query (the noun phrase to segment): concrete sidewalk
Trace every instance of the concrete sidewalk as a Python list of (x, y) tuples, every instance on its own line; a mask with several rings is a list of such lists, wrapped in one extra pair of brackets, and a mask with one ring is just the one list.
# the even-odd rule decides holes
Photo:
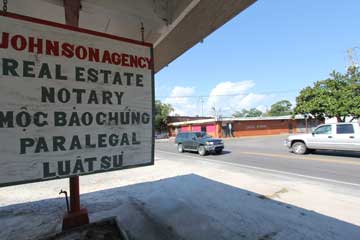
[[(359, 187), (299, 178), (273, 173), (268, 173), (204, 160), (194, 157), (157, 153), (157, 160), (155, 166), (87, 176), (81, 177), (82, 204), (88, 208), (91, 221), (96, 221), (107, 217), (116, 216), (119, 223), (134, 239), (234, 239), (340, 239), (359, 239), (360, 233), (360, 192)], [(0, 239), (35, 239), (61, 230), (61, 217), (66, 209), (64, 198), (56, 198), (60, 188), (67, 188), (67, 180), (54, 181), (10, 187), (0, 189)]]

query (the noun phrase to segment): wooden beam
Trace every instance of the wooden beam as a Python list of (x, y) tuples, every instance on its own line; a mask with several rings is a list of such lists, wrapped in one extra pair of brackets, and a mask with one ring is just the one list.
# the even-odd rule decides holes
[(65, 14), (65, 20), (67, 25), (78, 27), (79, 23), (79, 14), (81, 6), (81, 0), (63, 0), (64, 4)]

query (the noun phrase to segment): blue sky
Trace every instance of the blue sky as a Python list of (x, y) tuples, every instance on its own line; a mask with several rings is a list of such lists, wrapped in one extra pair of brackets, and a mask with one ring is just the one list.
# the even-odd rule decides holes
[[(327, 78), (332, 70), (344, 72), (347, 64), (347, 49), (354, 47), (360, 47), (360, 0), (339, 1), (335, 0), (259, 0), (254, 4), (207, 37), (204, 42), (196, 45), (155, 75), (156, 89), (156, 98), (172, 104), (177, 113), (188, 115), (210, 115), (214, 113), (209, 109), (213, 107), (223, 115), (228, 116), (237, 110), (253, 107), (265, 110), (278, 100), (287, 99), (294, 102), (299, 91), (315, 81)], [(360, 58), (360, 48), (355, 54)], [(193, 97), (177, 97), (179, 96), (195, 96)], [(199, 95), (208, 97), (198, 98)], [(219, 95), (233, 95), (231, 96), (217, 96)]]

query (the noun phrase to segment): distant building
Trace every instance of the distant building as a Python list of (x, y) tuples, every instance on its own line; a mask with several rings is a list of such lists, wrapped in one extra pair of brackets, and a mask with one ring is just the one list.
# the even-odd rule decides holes
[(214, 137), (224, 138), (227, 137), (255, 136), (256, 135), (271, 135), (291, 133), (304, 133), (308, 131), (312, 128), (322, 123), (321, 121), (314, 119), (307, 119), (302, 115), (296, 115), (295, 117), (291, 116), (265, 117), (243, 118), (226, 118), (216, 119), (212, 118), (189, 120), (173, 122), (168, 123), (169, 136), (176, 136), (176, 134), (180, 132), (197, 131), (203, 131)]
[(196, 120), (211, 119), (213, 118), (211, 117), (202, 117), (194, 116), (196, 117), (192, 116), (168, 116), (167, 119), (168, 125), (169, 123), (180, 122)]

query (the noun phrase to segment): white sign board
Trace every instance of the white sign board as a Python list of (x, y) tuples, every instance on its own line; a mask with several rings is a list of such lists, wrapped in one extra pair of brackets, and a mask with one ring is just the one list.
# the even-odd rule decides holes
[(97, 32), (12, 14), (0, 15), (0, 186), (4, 186), (116, 170), (154, 164), (153, 112), (154, 96), (152, 45), (150, 44)]

